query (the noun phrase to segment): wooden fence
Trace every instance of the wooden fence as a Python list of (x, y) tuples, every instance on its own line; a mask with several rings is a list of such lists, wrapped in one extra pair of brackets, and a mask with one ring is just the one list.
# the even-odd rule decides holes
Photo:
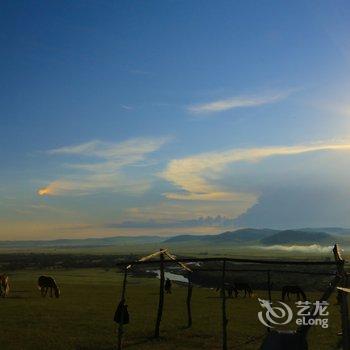
[[(221, 276), (221, 287), (224, 292), (225, 288), (226, 272), (255, 272), (266, 273), (267, 277), (267, 286), (270, 303), (271, 301), (271, 273), (291, 273), (309, 275), (329, 276), (333, 277), (327, 288), (319, 301), (326, 301), (337, 286), (347, 287), (347, 274), (344, 267), (346, 261), (342, 259), (338, 245), (336, 244), (333, 249), (334, 257), (334, 261), (288, 260), (260, 259), (251, 259), (222, 257), (218, 258), (213, 257), (209, 258), (177, 258), (166, 249), (160, 249), (159, 251), (135, 261), (124, 261), (116, 264), (118, 268), (123, 268), (124, 274), (121, 297), (121, 302), (125, 301), (125, 294), (128, 270), (137, 265), (158, 265), (160, 273), (159, 300), (154, 335), (155, 339), (160, 337), (160, 327), (163, 313), (164, 295), (164, 286), (165, 280), (164, 276), (165, 266), (168, 265), (178, 264), (185, 270), (187, 270), (188, 284), (186, 303), (188, 318), (187, 326), (191, 328), (192, 322), (191, 302), (193, 285), (191, 275), (195, 271), (201, 271), (220, 272)], [(328, 273), (321, 272), (290, 270), (258, 269), (251, 269), (247, 270), (239, 269), (227, 268), (227, 262), (238, 263), (245, 263), (269, 265), (321, 266), (334, 266), (337, 271)], [(338, 291), (338, 300), (341, 305), (342, 341), (342, 346), (343, 350), (350, 350), (350, 340), (347, 298), (344, 293)], [(222, 301), (221, 305), (222, 319), (222, 350), (228, 350), (227, 337), (227, 327), (228, 321), (226, 313), (226, 292), (221, 293)], [(198, 269), (187, 266), (186, 263), (194, 263), (196, 262), (216, 262), (221, 263), (221, 268)], [(123, 322), (120, 322), (118, 328), (118, 350), (122, 350)], [(306, 337), (307, 333), (311, 326), (300, 326), (298, 331)], [(166, 256), (170, 260), (165, 260)], [(150, 260), (154, 258), (159, 258), (155, 260)]]

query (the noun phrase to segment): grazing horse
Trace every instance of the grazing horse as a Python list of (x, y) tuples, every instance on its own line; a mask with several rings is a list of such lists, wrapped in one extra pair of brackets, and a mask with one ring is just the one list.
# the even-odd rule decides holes
[(289, 294), (296, 294), (297, 298), (297, 300), (301, 300), (300, 296), (302, 297), (303, 301), (306, 301), (306, 296), (302, 289), (298, 286), (294, 285), (295, 286), (284, 286), (282, 289), (282, 299), (284, 302), (286, 295), (289, 301), (290, 299)]
[(250, 297), (252, 297), (253, 291), (249, 284), (247, 283), (234, 283), (234, 285), (235, 297), (237, 298), (239, 291), (244, 291), (244, 297), (246, 297), (248, 293), (249, 298)]
[(58, 298), (59, 298), (60, 294), (60, 291), (54, 279), (55, 278), (53, 278), (49, 276), (40, 276), (38, 279), (38, 287), (41, 291), (41, 296), (44, 297), (45, 297), (47, 293), (49, 288), (50, 288), (50, 296), (52, 299), (53, 295), (53, 291), (54, 291), (55, 297)]
[(6, 275), (0, 275), (0, 297), (6, 298), (4, 297), (8, 296), (10, 289), (9, 281), (9, 277)]
[[(248, 296), (251, 297), (253, 293), (253, 291), (249, 284), (247, 283), (235, 283), (231, 284), (225, 284), (225, 292), (227, 291), (229, 297), (232, 297), (234, 292), (236, 298), (238, 297), (239, 291), (244, 291), (244, 297)], [(223, 293), (222, 288), (217, 286), (216, 291), (221, 291), (221, 295)]]
[(234, 291), (236, 296), (236, 291), (233, 285), (227, 284), (225, 284), (224, 289), (224, 291), (221, 286), (219, 286), (216, 288), (216, 292), (220, 291), (220, 295), (223, 296), (223, 293), (226, 293), (227, 291), (229, 298), (230, 296), (231, 298)]

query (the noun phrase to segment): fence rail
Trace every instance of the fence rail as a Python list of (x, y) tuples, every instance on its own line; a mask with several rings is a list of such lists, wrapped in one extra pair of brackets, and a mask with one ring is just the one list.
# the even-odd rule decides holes
[[(225, 262), (246, 263), (262, 264), (277, 265), (290, 265), (325, 266), (336, 266), (344, 264), (338, 261), (312, 261), (308, 260), (304, 261), (298, 260), (275, 260), (255, 259), (233, 258), (221, 257), (223, 258), (178, 258), (177, 261), (182, 263), (205, 262), (220, 262), (227, 261)], [(161, 259), (155, 260), (150, 260), (146, 262), (137, 260), (131, 261), (125, 261), (117, 263), (116, 262), (116, 266), (124, 267), (126, 265), (133, 265), (156, 264), (160, 265)], [(171, 260), (165, 260), (163, 264), (174, 264), (175, 262)]]
[[(270, 269), (266, 270), (256, 269), (258, 270), (251, 269), (247, 270), (243, 269), (226, 269), (226, 272), (257, 272), (266, 273), (270, 272), (279, 273), (291, 273), (307, 275), (331, 276), (333, 276), (337, 275), (334, 271), (334, 273), (320, 272), (308, 272), (304, 271), (288, 270), (278, 270)], [(193, 272), (219, 272), (222, 270), (220, 269), (192, 269)]]

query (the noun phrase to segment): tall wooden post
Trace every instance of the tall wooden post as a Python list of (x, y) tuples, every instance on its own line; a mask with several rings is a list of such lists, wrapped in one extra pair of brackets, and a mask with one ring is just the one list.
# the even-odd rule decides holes
[(186, 303), (187, 307), (188, 321), (187, 326), (189, 329), (192, 325), (192, 320), (191, 305), (192, 291), (193, 289), (191, 272), (189, 272), (188, 275), (188, 281), (187, 298)]
[[(343, 350), (350, 350), (349, 318), (348, 313), (348, 304), (347, 293), (345, 293), (338, 291), (338, 301), (340, 302), (341, 310), (342, 337), (342, 344)], [(337, 266), (338, 274), (342, 276), (341, 283), (342, 287), (347, 287), (347, 275), (344, 266), (345, 261), (342, 259), (338, 245), (336, 244), (333, 249), (334, 257), (338, 264)]]
[[(268, 292), (268, 296), (270, 303), (272, 302), (271, 289), (271, 273), (269, 269), (267, 272), (267, 276)], [(267, 331), (270, 332), (270, 327), (267, 327)]]
[[(159, 300), (157, 316), (155, 328), (155, 332), (154, 336), (155, 338), (159, 338), (160, 332), (160, 325), (162, 317), (164, 301), (164, 285), (165, 281), (164, 272), (164, 255), (162, 252), (160, 255), (160, 281), (159, 296)], [(163, 250), (162, 248), (161, 251)]]
[(272, 302), (271, 289), (271, 273), (269, 269), (267, 272), (268, 288), (268, 293), (269, 301)]
[(221, 286), (222, 292), (222, 341), (222, 348), (223, 350), (227, 350), (227, 325), (228, 321), (226, 315), (226, 299), (225, 284), (226, 264), (226, 259), (223, 259), (222, 272), (222, 288)]
[[(122, 350), (122, 341), (123, 333), (124, 313), (124, 308), (122, 308), (121, 311), (120, 322), (118, 326), (118, 339), (117, 350)], [(127, 267), (125, 267), (124, 271), (124, 275), (122, 287), (121, 299), (120, 304), (121, 302), (124, 307), (125, 301), (125, 297), (127, 278)]]
[(340, 302), (341, 309), (342, 325), (342, 349), (345, 350), (349, 350), (349, 332), (346, 332), (346, 322), (348, 322), (348, 320), (344, 318), (347, 316), (348, 312), (348, 305), (347, 301), (348, 293), (348, 289), (344, 288), (343, 290), (339, 289), (338, 290), (338, 298)]

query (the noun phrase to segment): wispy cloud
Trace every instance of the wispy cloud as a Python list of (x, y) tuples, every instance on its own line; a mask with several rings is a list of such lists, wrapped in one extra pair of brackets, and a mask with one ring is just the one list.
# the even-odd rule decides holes
[(288, 92), (282, 92), (271, 94), (267, 94), (260, 96), (236, 96), (225, 99), (218, 100), (205, 103), (194, 104), (187, 107), (187, 111), (194, 114), (205, 114), (225, 111), (239, 108), (250, 107), (255, 107), (276, 102), (286, 98), (290, 94), (289, 90)]
[[(97, 140), (77, 145), (63, 147), (47, 151), (47, 155), (67, 155), (79, 157), (79, 162), (65, 165), (74, 173), (69, 173), (65, 176), (50, 183), (46, 186), (38, 190), (38, 195), (80, 195), (93, 193), (100, 190), (119, 191), (133, 193), (138, 193), (146, 191), (149, 187), (149, 182), (145, 179), (133, 178), (123, 173), (122, 169), (128, 166), (132, 166), (144, 163), (148, 154), (156, 151), (170, 139), (167, 136), (160, 138), (137, 138), (118, 143), (104, 142)], [(81, 158), (85, 158), (89, 160), (88, 162), (81, 162)]]
[(245, 203), (247, 209), (257, 202), (259, 195), (256, 193), (249, 193), (229, 190), (219, 185), (223, 174), (229, 165), (240, 162), (256, 162), (268, 157), (277, 156), (287, 156), (300, 154), (308, 152), (350, 150), (350, 144), (324, 143), (319, 144), (276, 147), (269, 147), (242, 149), (233, 149), (222, 152), (203, 153), (198, 155), (170, 161), (164, 172), (160, 175), (165, 179), (177, 187), (180, 191), (165, 193), (166, 198), (175, 200), (206, 201), (238, 202)]
[(132, 110), (135, 108), (129, 105), (122, 104), (121, 107), (122, 109), (127, 110)]

